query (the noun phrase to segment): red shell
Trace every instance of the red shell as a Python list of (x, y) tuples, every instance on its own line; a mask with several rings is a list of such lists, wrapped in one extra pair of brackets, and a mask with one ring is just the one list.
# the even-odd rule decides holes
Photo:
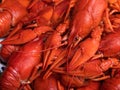
[(113, 77), (115, 78), (111, 78), (106, 80), (102, 83), (101, 90), (120, 90), (120, 78), (118, 77)]
[(33, 90), (58, 90), (57, 87), (57, 82), (56, 78), (52, 76), (53, 77), (50, 77), (46, 79), (45, 80), (40, 77), (39, 77), (34, 81), (33, 86)]
[(119, 55), (120, 51), (120, 28), (114, 32), (112, 32), (103, 37), (100, 43), (99, 51), (100, 51), (105, 55), (103, 56), (108, 56), (106, 57), (110, 56), (114, 56)]

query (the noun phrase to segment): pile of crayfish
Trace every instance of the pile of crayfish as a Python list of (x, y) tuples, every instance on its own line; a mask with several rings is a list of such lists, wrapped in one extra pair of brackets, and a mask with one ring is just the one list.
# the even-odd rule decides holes
[(0, 50), (0, 62), (5, 65), (5, 67), (0, 77), (0, 90), (120, 90), (120, 0), (2, 0), (0, 4), (0, 39), (4, 40), (0, 42), (1, 47)]

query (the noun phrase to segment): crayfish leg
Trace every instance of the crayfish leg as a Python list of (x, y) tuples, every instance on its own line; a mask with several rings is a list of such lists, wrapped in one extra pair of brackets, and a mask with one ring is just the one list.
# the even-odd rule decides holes
[(104, 80), (110, 78), (110, 76), (108, 75), (105, 76), (97, 78), (90, 79), (93, 81), (99, 81)]
[(21, 85), (19, 89), (17, 90), (31, 90), (33, 89), (29, 86), (31, 85), (26, 84), (25, 85)]
[(61, 84), (59, 80), (57, 80), (57, 84), (58, 90), (65, 90), (64, 86)]
[(39, 75), (40, 77), (41, 71), (38, 70), (42, 67), (42, 64), (41, 63), (36, 66), (35, 67), (30, 77), (29, 78), (30, 83), (31, 82), (37, 78)]
[(65, 56), (66, 58), (67, 49), (63, 51), (57, 58), (54, 62), (49, 68), (46, 72), (43, 77), (45, 79), (49, 77), (52, 73), (52, 69), (58, 67), (58, 65), (61, 65), (61, 62), (64, 61)]

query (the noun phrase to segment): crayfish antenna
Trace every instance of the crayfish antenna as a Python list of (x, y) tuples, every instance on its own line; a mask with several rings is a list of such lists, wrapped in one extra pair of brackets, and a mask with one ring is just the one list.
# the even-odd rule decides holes
[(107, 32), (113, 32), (114, 31), (111, 23), (109, 17), (109, 11), (110, 10), (106, 9), (103, 19), (105, 26), (106, 33)]
[(59, 67), (61, 64), (62, 63), (64, 62), (67, 52), (67, 49), (64, 50), (64, 51), (60, 53), (60, 54), (56, 59), (53, 64), (52, 64), (46, 72), (43, 77), (45, 79), (49, 77), (52, 73), (52, 69), (55, 68)]
[(43, 64), (43, 68), (45, 71), (48, 67), (48, 66), (54, 59), (57, 49), (56, 48), (51, 50), (50, 50), (45, 53), (45, 56)]

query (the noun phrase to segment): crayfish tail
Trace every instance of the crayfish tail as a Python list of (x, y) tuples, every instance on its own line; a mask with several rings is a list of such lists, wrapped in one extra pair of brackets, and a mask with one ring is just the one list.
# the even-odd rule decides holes
[(14, 70), (13, 67), (8, 67), (10, 68), (7, 68), (3, 74), (3, 76), (0, 80), (0, 89), (3, 90), (16, 90), (20, 85), (20, 83), (18, 81), (20, 80), (19, 75), (17, 72), (17, 71)]

